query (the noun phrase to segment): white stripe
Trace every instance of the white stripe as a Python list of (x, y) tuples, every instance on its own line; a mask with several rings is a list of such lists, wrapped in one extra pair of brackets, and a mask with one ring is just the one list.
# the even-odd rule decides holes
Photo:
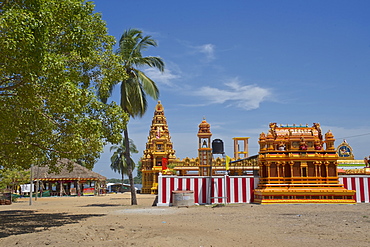
[(235, 197), (233, 191), (234, 193), (234, 179), (236, 178), (230, 178), (230, 189), (229, 187), (230, 193), (230, 203), (235, 203)]
[(162, 175), (159, 175), (158, 180), (158, 203), (156, 204), (163, 204), (162, 199), (163, 201), (163, 193), (161, 193), (162, 189)]
[(356, 191), (356, 199), (357, 203), (361, 203), (361, 194), (359, 178), (357, 176), (355, 179), (355, 183), (356, 189), (355, 187)]
[(369, 195), (368, 184), (369, 178), (364, 178), (364, 194), (365, 198), (364, 199), (365, 203), (369, 203)]
[(202, 179), (200, 178), (197, 179), (198, 187), (198, 196), (199, 194), (198, 198), (199, 204), (203, 204), (202, 197), (203, 192), (202, 191), (202, 183), (201, 185)]
[(348, 188), (346, 189), (351, 190), (352, 190), (352, 178), (345, 178), (347, 181), (347, 186)]
[(171, 185), (170, 187), (171, 180), (174, 180), (174, 178), (168, 178), (167, 176), (166, 181), (167, 186), (166, 191), (166, 203), (170, 205), (171, 191)]
[(179, 186), (179, 179), (180, 178), (176, 177), (174, 179), (174, 188), (173, 186), (174, 190), (178, 190)]
[(246, 184), (247, 182), (246, 191), (246, 202), (249, 203), (251, 202), (251, 189), (252, 189), (254, 188), (250, 188), (250, 182), (251, 178), (246, 178)]
[(243, 185), (242, 180), (243, 180), (242, 178), (238, 178), (238, 189), (237, 187), (238, 193), (238, 203), (242, 203), (243, 201), (243, 188), (242, 190)]
[(190, 190), (194, 192), (195, 193), (193, 194), (198, 193), (194, 191), (194, 180), (196, 179), (192, 178), (188, 178), (190, 179)]

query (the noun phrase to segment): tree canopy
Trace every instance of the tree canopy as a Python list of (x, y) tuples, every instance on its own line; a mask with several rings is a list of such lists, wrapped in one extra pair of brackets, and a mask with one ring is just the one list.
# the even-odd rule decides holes
[(63, 158), (83, 160), (91, 168), (96, 161), (106, 142), (119, 143), (122, 138), (121, 134), (128, 120), (127, 114), (115, 103), (104, 104), (97, 99), (96, 91), (98, 87), (100, 96), (108, 96), (110, 87), (127, 78), (125, 70), (112, 50), (114, 43), (114, 37), (108, 35), (106, 25), (99, 13), (94, 13), (94, 4), (81, 0), (10, 0), (0, 2), (0, 145), (0, 166), (7, 168), (15, 166), (29, 168), (31, 164), (44, 165), (48, 164), (52, 169), (58, 159)]
[(9, 169), (1, 169), (0, 172), (0, 191), (7, 188), (8, 187), (10, 187), (13, 193), (14, 188), (20, 184), (24, 184), (30, 181), (30, 171), (21, 169), (19, 168), (13, 168)]
[[(143, 56), (142, 52), (148, 48), (157, 46), (157, 42), (150, 36), (144, 36), (142, 31), (137, 29), (129, 29), (123, 33), (120, 39), (117, 54), (119, 56), (121, 64), (124, 68), (128, 77), (127, 79), (122, 81), (121, 86), (121, 100), (120, 104), (123, 110), (132, 117), (143, 116), (147, 109), (147, 95), (154, 99), (158, 99), (159, 91), (155, 82), (139, 69), (145, 66), (155, 68), (162, 72), (164, 71), (164, 61), (159, 57), (147, 56)], [(129, 178), (131, 190), (131, 205), (137, 205), (136, 192), (134, 188), (134, 181), (132, 173), (132, 168), (130, 154), (130, 144), (129, 139), (128, 130), (127, 127), (124, 131), (125, 152), (124, 154), (127, 164), (127, 174)]]
[[(113, 155), (111, 157), (111, 163), (110, 167), (114, 172), (118, 172), (122, 177), (122, 183), (124, 179), (124, 175), (128, 174), (128, 164), (130, 163), (131, 167), (132, 172), (133, 171), (135, 167), (135, 163), (133, 159), (130, 157), (130, 162), (129, 162), (127, 162), (124, 156), (124, 155), (126, 148), (125, 143), (123, 140), (122, 143), (118, 145), (114, 145), (110, 147), (110, 152), (114, 151)], [(138, 153), (138, 151), (132, 139), (129, 139), (130, 147), (130, 153)]]

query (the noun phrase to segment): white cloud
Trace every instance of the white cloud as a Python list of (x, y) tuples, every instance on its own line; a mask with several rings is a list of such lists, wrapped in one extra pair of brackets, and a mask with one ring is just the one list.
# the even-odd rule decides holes
[(147, 76), (157, 83), (161, 83), (168, 86), (174, 86), (172, 81), (175, 79), (178, 79), (180, 76), (173, 74), (171, 70), (167, 69), (164, 70), (164, 72), (160, 72), (158, 69), (154, 68), (148, 68), (144, 70), (144, 71)]
[(199, 52), (205, 54), (207, 62), (211, 61), (215, 59), (215, 46), (212, 44), (203, 44), (205, 45), (197, 46), (196, 48)]
[(257, 109), (262, 101), (263, 102), (266, 98), (272, 94), (270, 89), (262, 88), (258, 86), (254, 85), (241, 85), (237, 77), (231, 81), (224, 84), (229, 88), (227, 89), (221, 89), (207, 86), (202, 88), (195, 93), (197, 96), (201, 96), (205, 99), (208, 100), (209, 104), (222, 104), (228, 102), (230, 106), (236, 106), (243, 109), (248, 110)]

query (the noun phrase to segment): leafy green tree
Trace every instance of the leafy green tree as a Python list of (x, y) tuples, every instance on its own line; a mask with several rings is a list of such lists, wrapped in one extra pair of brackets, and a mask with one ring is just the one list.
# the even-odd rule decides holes
[(137, 177), (133, 178), (136, 179), (135, 184), (142, 184), (142, 160), (140, 159), (137, 165), (138, 166)]
[(58, 159), (65, 158), (84, 161), (87, 167), (91, 168), (99, 157), (104, 145), (109, 142), (115, 144), (120, 142), (122, 138), (121, 134), (128, 120), (127, 114), (116, 103), (104, 104), (97, 98), (96, 89), (98, 87), (100, 96), (107, 97), (111, 86), (127, 79), (125, 69), (112, 49), (115, 42), (114, 37), (108, 35), (106, 25), (99, 14), (94, 12), (94, 4), (82, 0), (11, 0), (0, 2), (0, 160), (0, 165), (9, 168), (15, 165), (28, 169), (31, 164), (48, 165), (53, 170)]
[(111, 179), (107, 179), (107, 183), (120, 183), (123, 181), (121, 179), (113, 178), (109, 178)]
[[(142, 53), (143, 51), (152, 46), (157, 46), (157, 42), (149, 36), (143, 36), (142, 30), (130, 29), (123, 33), (119, 42), (119, 47), (116, 53), (119, 56), (121, 65), (123, 66), (128, 77), (124, 80), (122, 80), (120, 87), (120, 104), (124, 112), (128, 113), (130, 117), (142, 117), (147, 109), (147, 95), (154, 99), (158, 99), (159, 91), (155, 82), (151, 79), (142, 71), (138, 69), (147, 66), (159, 69), (162, 73), (164, 70), (164, 63), (162, 59), (158, 57), (148, 56), (144, 57)], [(128, 176), (130, 181), (131, 191), (131, 205), (137, 205), (136, 193), (134, 187), (134, 181), (130, 164), (128, 167)], [(126, 148), (125, 153), (125, 159), (129, 162), (131, 161), (130, 154), (128, 129), (125, 127), (124, 134), (124, 139)], [(108, 98), (101, 96), (104, 102)], [(112, 86), (109, 91), (112, 92), (113, 88)]]
[[(135, 162), (133, 161), (131, 157), (130, 158), (130, 162), (127, 162), (124, 156), (126, 148), (124, 143), (126, 142), (122, 141), (121, 145), (115, 145), (111, 146), (110, 151), (114, 151), (114, 152), (111, 158), (111, 163), (110, 167), (114, 172), (118, 172), (122, 177), (122, 184), (124, 181), (124, 175), (128, 174), (128, 164), (131, 164), (131, 170), (134, 170), (135, 166)], [(135, 145), (131, 139), (129, 139), (130, 143), (130, 153), (138, 153), (138, 151)]]
[(21, 184), (29, 183), (30, 179), (30, 171), (24, 170), (22, 169), (24, 168), (18, 168), (12, 167), (14, 168), (6, 169), (0, 169), (0, 190), (8, 188), (10, 188), (10, 189), (13, 194), (14, 189)]

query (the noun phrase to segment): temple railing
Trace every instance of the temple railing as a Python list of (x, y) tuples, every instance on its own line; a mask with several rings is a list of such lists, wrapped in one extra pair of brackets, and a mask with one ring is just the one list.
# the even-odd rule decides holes
[(259, 179), (261, 184), (307, 184), (311, 185), (318, 184), (337, 184), (338, 182), (338, 177), (271, 177), (267, 178), (261, 178)]

